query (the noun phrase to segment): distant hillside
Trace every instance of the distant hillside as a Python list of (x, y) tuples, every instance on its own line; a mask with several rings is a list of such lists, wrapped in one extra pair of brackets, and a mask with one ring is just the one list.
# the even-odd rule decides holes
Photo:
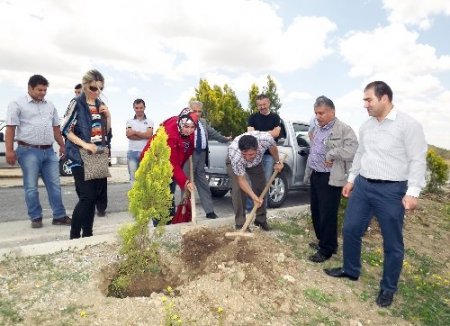
[(433, 145), (429, 145), (429, 149), (433, 149), (438, 155), (442, 157), (446, 160), (450, 160), (450, 150), (444, 149)]

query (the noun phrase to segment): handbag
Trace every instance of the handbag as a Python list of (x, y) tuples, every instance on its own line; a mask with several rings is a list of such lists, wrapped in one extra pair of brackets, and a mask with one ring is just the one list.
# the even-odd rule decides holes
[(184, 196), (180, 204), (177, 205), (176, 213), (172, 219), (171, 224), (173, 224), (189, 222), (192, 220), (192, 209), (191, 204), (190, 195), (187, 195), (188, 191), (186, 191)]
[(102, 113), (101, 117), (102, 141), (102, 150), (95, 153), (92, 153), (82, 148), (79, 149), (81, 158), (83, 162), (84, 170), (84, 180), (86, 181), (96, 179), (101, 179), (106, 178), (111, 176), (109, 169), (109, 149), (106, 145), (105, 137), (106, 133), (106, 123)]

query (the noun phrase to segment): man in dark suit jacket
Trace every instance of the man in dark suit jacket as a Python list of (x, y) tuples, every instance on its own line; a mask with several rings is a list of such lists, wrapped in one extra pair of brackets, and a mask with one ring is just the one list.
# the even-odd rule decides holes
[[(226, 137), (209, 125), (205, 119), (201, 118), (203, 110), (203, 103), (199, 101), (191, 101), (188, 106), (199, 116), (199, 121), (198, 126), (195, 132), (195, 149), (192, 157), (193, 164), (194, 182), (199, 195), (201, 204), (206, 214), (206, 218), (214, 219), (218, 217), (215, 213), (212, 202), (211, 193), (205, 173), (205, 165), (208, 165), (208, 157), (209, 153), (208, 144), (208, 139), (216, 140), (223, 143), (228, 143), (231, 139), (231, 137)], [(189, 163), (187, 162), (184, 168), (188, 175), (189, 167)]]

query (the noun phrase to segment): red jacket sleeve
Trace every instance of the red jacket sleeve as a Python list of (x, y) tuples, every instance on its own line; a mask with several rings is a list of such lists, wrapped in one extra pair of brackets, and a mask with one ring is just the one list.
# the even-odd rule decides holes
[(172, 165), (173, 171), (173, 178), (174, 180), (182, 190), (184, 190), (186, 182), (189, 178), (185, 174), (182, 167), (183, 167), (185, 160), (186, 162), (185, 155), (183, 152), (183, 148), (180, 146), (181, 144), (178, 139), (170, 138), (168, 140), (168, 144), (171, 149), (170, 161)]

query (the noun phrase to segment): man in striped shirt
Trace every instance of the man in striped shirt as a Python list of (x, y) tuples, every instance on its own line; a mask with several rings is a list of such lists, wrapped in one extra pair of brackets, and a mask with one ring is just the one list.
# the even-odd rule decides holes
[[(273, 170), (280, 172), (283, 168), (283, 164), (279, 160), (278, 149), (271, 133), (269, 132), (250, 131), (235, 138), (228, 149), (228, 157), (226, 163), (228, 174), (232, 182), (232, 200), (235, 217), (236, 229), (241, 229), (245, 221), (245, 209), (246, 197), (249, 196), (255, 206), (258, 207), (256, 214), (255, 225), (268, 232), (270, 228), (267, 223), (266, 210), (266, 206), (262, 204), (265, 201), (258, 199), (263, 190), (266, 182), (263, 164), (263, 156), (267, 149), (274, 160)], [(251, 187), (246, 178), (246, 174), (250, 177)]]
[(404, 248), (402, 231), (405, 211), (414, 209), (417, 205), (420, 192), (425, 185), (426, 157), (427, 145), (421, 125), (410, 116), (396, 109), (392, 103), (393, 92), (385, 82), (375, 81), (368, 84), (364, 90), (364, 105), (370, 117), (360, 128), (359, 144), (347, 182), (342, 191), (343, 196), (349, 197), (343, 229), (343, 267), (333, 268), (323, 270), (330, 276), (348, 278), (355, 281), (359, 278), (361, 267), (361, 239), (374, 214), (379, 222), (383, 238), (384, 256), (383, 276), (380, 285), (380, 290), (376, 302), (381, 308), (392, 305), (402, 267), (404, 255)]

